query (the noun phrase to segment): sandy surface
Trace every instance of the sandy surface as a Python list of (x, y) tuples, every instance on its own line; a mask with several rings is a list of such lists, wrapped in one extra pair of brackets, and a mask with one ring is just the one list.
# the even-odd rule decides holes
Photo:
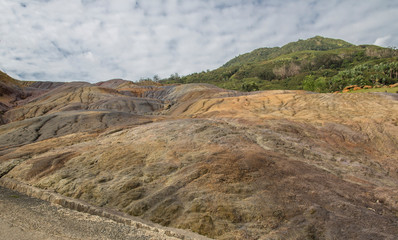
[(140, 239), (176, 239), (166, 236), (159, 236), (158, 233), (117, 223), (108, 219), (79, 212), (56, 206), (44, 201), (28, 197), (19, 193), (0, 187), (0, 239), (15, 240), (42, 240), (49, 239), (53, 240), (62, 239)]

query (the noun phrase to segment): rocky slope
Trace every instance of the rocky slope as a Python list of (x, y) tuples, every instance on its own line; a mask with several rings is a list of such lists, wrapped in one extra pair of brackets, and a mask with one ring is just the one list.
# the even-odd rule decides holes
[(398, 234), (398, 100), (397, 94), (374, 93), (360, 94), (317, 94), (301, 91), (269, 91), (246, 94), (222, 89), (206, 84), (143, 86), (121, 80), (113, 80), (95, 85), (83, 83), (67, 83), (47, 91), (7, 111), (4, 116), (9, 123), (0, 126), (0, 177), (9, 178), (70, 197), (84, 200), (96, 205), (114, 209), (167, 226), (186, 229), (217, 239), (395, 239)]

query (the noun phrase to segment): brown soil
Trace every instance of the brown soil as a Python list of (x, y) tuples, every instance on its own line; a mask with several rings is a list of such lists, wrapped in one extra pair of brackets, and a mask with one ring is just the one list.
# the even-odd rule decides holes
[[(154, 86), (128, 92), (127, 88), (141, 88), (118, 80), (96, 86), (81, 85), (77, 86), (62, 85), (31, 101), (7, 112), (9, 123), (0, 127), (0, 175), (66, 196), (84, 200), (96, 205), (115, 209), (166, 226), (187, 229), (216, 239), (395, 239), (398, 234), (398, 99), (396, 94), (373, 93), (358, 94), (315, 94), (299, 91), (269, 91), (246, 94), (221, 89), (208, 85)], [(133, 102), (135, 107), (119, 107), (122, 101)], [(69, 111), (77, 102), (80, 110)], [(42, 110), (51, 105), (50, 111)], [(130, 96), (134, 91), (139, 94)]]

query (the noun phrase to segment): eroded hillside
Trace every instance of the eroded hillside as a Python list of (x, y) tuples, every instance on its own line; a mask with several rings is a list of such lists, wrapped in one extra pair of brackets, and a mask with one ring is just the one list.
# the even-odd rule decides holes
[(348, 94), (317, 94), (301, 91), (270, 91), (247, 93), (221, 89), (207, 84), (141, 86), (124, 80), (114, 80), (94, 85), (85, 83), (66, 83), (19, 102), (2, 116), (8, 123), (0, 126), (0, 176), (13, 179), (98, 205), (115, 209), (167, 226), (186, 229), (217, 239), (394, 239), (398, 234), (398, 100), (397, 94), (378, 93)]

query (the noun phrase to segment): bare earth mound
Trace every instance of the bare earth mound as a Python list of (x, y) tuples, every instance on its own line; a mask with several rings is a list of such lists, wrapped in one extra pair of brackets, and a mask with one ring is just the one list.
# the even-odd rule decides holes
[(95, 85), (79, 84), (64, 84), (7, 111), (4, 116), (10, 123), (0, 126), (0, 176), (13, 179), (44, 189), (51, 190), (66, 196), (84, 200), (96, 205), (115, 209), (165, 226), (186, 229), (217, 239), (395, 239), (398, 234), (398, 101), (397, 94), (316, 94), (299, 91), (270, 91), (247, 94), (220, 89), (210, 85), (198, 84), (175, 86), (138, 86), (122, 80), (114, 80)]

